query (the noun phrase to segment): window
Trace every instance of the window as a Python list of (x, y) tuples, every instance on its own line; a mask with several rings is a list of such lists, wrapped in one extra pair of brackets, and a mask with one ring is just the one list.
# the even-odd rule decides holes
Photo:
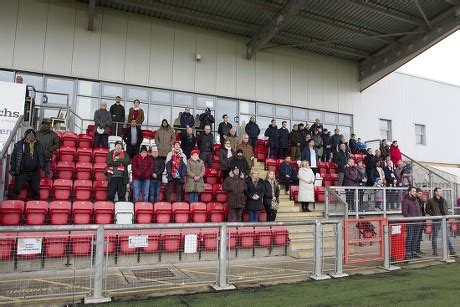
[(276, 115), (277, 117), (286, 118), (290, 118), (291, 116), (290, 108), (289, 107), (285, 107), (277, 106), (276, 109)]
[(383, 139), (390, 140), (392, 139), (391, 130), (391, 120), (380, 119), (380, 138)]
[(293, 118), (294, 119), (304, 121), (307, 116), (307, 111), (305, 109), (297, 108), (293, 108), (292, 112)]
[(78, 83), (78, 94), (86, 96), (99, 97), (100, 89), (100, 84), (96, 82), (87, 81), (79, 80)]
[(352, 124), (352, 117), (348, 115), (345, 115), (339, 114), (339, 124), (349, 126), (353, 125)]
[(0, 70), (0, 81), (10, 82), (14, 82), (14, 72), (10, 71), (6, 71)]
[(193, 97), (191, 94), (175, 93), (174, 96), (174, 105), (187, 106), (191, 107), (193, 102)]
[(416, 144), (425, 145), (426, 145), (426, 127), (425, 125), (415, 124), (415, 130)]
[(215, 99), (214, 97), (204, 96), (197, 96), (197, 107), (202, 108), (208, 108), (213, 109), (215, 106)]
[(330, 124), (337, 124), (338, 122), (337, 118), (337, 114), (331, 113), (324, 113), (324, 122)]
[(110, 97), (114, 97), (118, 96), (123, 97), (123, 87), (118, 85), (105, 84), (103, 85), (102, 96)]
[(322, 118), (322, 113), (317, 111), (308, 111), (308, 121), (313, 122), (318, 118), (321, 120)]
[(273, 105), (268, 104), (264, 104), (258, 103), (257, 108), (257, 110), (259, 115), (263, 115), (275, 117), (275, 114)]
[(171, 122), (171, 107), (169, 106), (155, 105), (150, 105), (149, 111), (148, 114), (148, 124), (160, 127), (161, 125), (161, 121), (166, 118), (168, 122), (172, 127)]
[(146, 89), (138, 88), (128, 88), (128, 98), (129, 100), (133, 100), (137, 99), (143, 102), (144, 102), (148, 99), (147, 96), (147, 91)]
[(151, 101), (154, 102), (170, 104), (171, 102), (171, 93), (167, 91), (153, 90), (152, 93)]
[(244, 101), (240, 101), (240, 113), (249, 114), (254, 115), (255, 113), (255, 103), (253, 102)]
[(23, 84), (33, 86), (35, 89), (36, 90), (42, 91), (43, 89), (43, 77), (39, 75), (30, 75), (18, 73), (17, 72), (17, 76), (21, 76), (23, 79)]

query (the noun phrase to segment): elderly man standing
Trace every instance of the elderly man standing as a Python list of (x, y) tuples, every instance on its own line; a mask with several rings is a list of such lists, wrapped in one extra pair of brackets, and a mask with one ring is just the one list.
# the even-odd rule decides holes
[(96, 148), (100, 146), (104, 148), (109, 148), (108, 142), (109, 132), (112, 125), (111, 113), (107, 109), (107, 103), (103, 101), (100, 105), (100, 109), (96, 110), (94, 114), (94, 120), (95, 124), (94, 131), (94, 147)]
[(204, 128), (204, 133), (200, 133), (198, 140), (199, 148), (201, 152), (200, 155), (200, 159), (204, 161), (205, 166), (209, 168), (212, 167), (212, 157), (214, 142), (214, 138), (211, 132), (211, 128), (208, 124)]
[(51, 178), (50, 170), (53, 153), (55, 150), (59, 148), (59, 138), (57, 134), (51, 130), (51, 121), (48, 119), (43, 119), (40, 130), (37, 134), (37, 139), (41, 145), (43, 150), (44, 168), (46, 178)]
[(237, 150), (241, 150), (243, 154), (243, 155), (247, 162), (249, 167), (250, 170), (254, 164), (255, 157), (254, 156), (254, 150), (252, 146), (251, 146), (249, 142), (250, 138), (248, 134), (244, 134), (242, 138), (242, 142), (238, 145)]
[(193, 116), (191, 113), (190, 107), (186, 107), (184, 112), (181, 114), (180, 119), (180, 123), (182, 130), (184, 130), (190, 127), (191, 128), (193, 128), (195, 123), (195, 121)]

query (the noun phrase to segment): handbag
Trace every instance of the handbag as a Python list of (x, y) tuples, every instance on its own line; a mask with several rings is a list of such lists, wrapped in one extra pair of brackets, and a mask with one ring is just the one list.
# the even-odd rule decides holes
[(97, 131), (98, 134), (104, 134), (105, 130), (105, 129), (101, 127), (97, 127), (96, 131)]
[(278, 210), (279, 206), (279, 204), (277, 200), (272, 200), (271, 207), (272, 210)]

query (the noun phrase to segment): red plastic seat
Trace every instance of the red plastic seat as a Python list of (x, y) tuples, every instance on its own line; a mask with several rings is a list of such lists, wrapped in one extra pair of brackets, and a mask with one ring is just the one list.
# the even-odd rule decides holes
[(61, 257), (65, 256), (66, 251), (66, 247), (69, 241), (69, 232), (62, 231), (64, 232), (46, 232), (43, 239), (43, 242), (45, 250), (45, 257)]
[(240, 247), (246, 249), (253, 248), (254, 246), (255, 236), (254, 227), (238, 227), (238, 234), (240, 241)]
[(219, 233), (219, 228), (202, 228), (201, 231), (201, 236), (203, 244), (203, 250), (208, 251), (214, 251), (218, 249), (218, 245), (219, 239), (218, 241)]
[(162, 231), (161, 229), (150, 229), (146, 230), (142, 230), (139, 235), (147, 235), (148, 237), (148, 246), (143, 248), (141, 248), (143, 254), (144, 253), (155, 253), (159, 252), (160, 248), (161, 235)]
[(114, 204), (111, 202), (103, 201), (99, 201), (94, 203), (94, 223), (97, 224), (111, 224), (113, 221)]
[(238, 241), (238, 231), (236, 227), (228, 227), (227, 230), (229, 239), (228, 244), (228, 246), (231, 248), (229, 249), (234, 249), (237, 247)]
[(92, 231), (73, 231), (70, 233), (71, 251), (73, 256), (91, 256), (92, 252), (92, 246), (96, 239), (96, 232)]
[(129, 244), (129, 237), (132, 236), (139, 236), (139, 231), (135, 230), (120, 230), (118, 233), (118, 238), (119, 254), (134, 254), (138, 251), (136, 247), (130, 247)]
[(212, 184), (206, 183), (204, 184), (205, 190), (200, 195), (200, 201), (205, 203), (213, 201), (213, 188)]
[(71, 211), (71, 203), (67, 201), (54, 201), (49, 204), (49, 208), (50, 224), (53, 225), (64, 225), (69, 223), (69, 219)]
[(224, 221), (224, 217), (225, 213), (224, 207), (222, 203), (214, 202), (207, 204), (207, 211), (210, 218), (210, 222), (215, 223), (219, 223)]
[(54, 200), (70, 200), (70, 196), (72, 189), (72, 181), (67, 179), (56, 179), (53, 184), (54, 190)]
[(205, 223), (207, 220), (207, 207), (205, 203), (201, 202), (190, 203), (190, 209), (191, 219), (193, 223)]
[(325, 201), (325, 191), (324, 187), (315, 187), (315, 197), (316, 201), (321, 203)]
[(94, 162), (95, 163), (106, 163), (109, 150), (104, 148), (95, 148), (93, 152)]
[(265, 160), (265, 169), (269, 171), (273, 171), (275, 172), (277, 168), (277, 160), (269, 158)]
[(92, 168), (92, 164), (88, 162), (78, 162), (76, 163), (75, 176), (76, 180), (91, 180)]
[(86, 180), (77, 180), (75, 181), (74, 182), (74, 200), (79, 201), (88, 201), (90, 200), (93, 188), (92, 181)]
[(78, 139), (78, 135), (76, 133), (65, 131), (67, 132), (62, 133), (61, 138), (61, 145), (63, 146), (76, 147)]
[(154, 204), (154, 210), (155, 222), (159, 224), (166, 224), (171, 222), (172, 208), (171, 204), (167, 202), (158, 202)]
[(107, 165), (104, 161), (103, 163), (96, 163), (93, 165), (94, 179), (96, 181), (103, 181), (107, 180), (107, 175), (106, 177), (105, 172)]
[(257, 246), (262, 247), (270, 247), (272, 246), (273, 236), (271, 227), (267, 226), (268, 227), (255, 227), (255, 235), (257, 243)]
[(107, 200), (108, 190), (108, 181), (94, 181), (94, 200), (97, 201), (103, 201)]
[(68, 161), (59, 161), (57, 164), (57, 178), (62, 179), (66, 179), (71, 180), (73, 179), (73, 175), (75, 170), (75, 166), (74, 162)]
[[(25, 185), (24, 185), (20, 191), (19, 195), (17, 196), (16, 200), (27, 201), (28, 199), (28, 195), (30, 190), (30, 186), (27, 184)], [(9, 198), (12, 199), (13, 199), (12, 194), (15, 184), (15, 178), (13, 177), (9, 185)]]
[(169, 253), (175, 252), (179, 252), (181, 247), (182, 236), (181, 231), (180, 229), (163, 229), (161, 233), (161, 240), (163, 247), (163, 251)]
[[(1, 203), (0, 210), (0, 217), (1, 225), (20, 225), (21, 223), (22, 215), (24, 211), (24, 202), (20, 200), (6, 200)], [(2, 235), (0, 232), (0, 236)]]
[(288, 243), (288, 231), (286, 227), (284, 226), (271, 226), (272, 232), (273, 233), (274, 245), (279, 246), (286, 246)]
[(222, 185), (220, 184), (215, 184), (213, 187), (213, 191), (216, 202), (224, 203), (227, 202), (228, 198), (228, 192), (222, 190)]
[(220, 180), (220, 174), (218, 169), (210, 168), (206, 168), (205, 171), (205, 179), (206, 183), (211, 184), (211, 185), (214, 184), (218, 183)]
[(73, 162), (75, 159), (76, 152), (76, 148), (67, 146), (68, 147), (60, 147), (59, 150), (59, 160), (62, 161), (66, 161)]
[(86, 130), (86, 134), (92, 137), (94, 136), (94, 125), (88, 125)]
[(91, 202), (83, 201), (75, 201), (72, 206), (72, 224), (89, 224), (91, 223), (91, 219), (93, 212), (93, 205)]
[(85, 148), (79, 147), (76, 152), (76, 161), (79, 162), (91, 162), (92, 156), (92, 149), (89, 147), (83, 147)]
[(135, 204), (135, 216), (136, 224), (151, 224), (153, 219), (153, 204), (149, 202), (139, 202)]
[(320, 162), (322, 161), (318, 162), (317, 166), (319, 167), (317, 168), (326, 168), (327, 170), (328, 166), (328, 162)]
[(52, 179), (42, 178), (40, 181), (40, 186), (39, 190), (40, 196), (40, 200), (44, 200), (45, 201), (49, 200), (50, 197), (53, 184), (53, 183)]
[(189, 204), (184, 202), (174, 202), (172, 205), (172, 212), (174, 216), (175, 223), (188, 223), (189, 221), (190, 211)]
[(0, 233), (0, 260), (9, 260), (13, 259), (13, 253), (16, 249), (16, 241), (17, 233), (11, 233)]
[(144, 139), (148, 139), (150, 140), (154, 139), (154, 131), (150, 130), (142, 130), (143, 136)]
[(86, 134), (81, 134), (79, 135), (78, 146), (80, 148), (92, 148), (93, 140), (94, 139), (90, 136)]
[(28, 201), (26, 204), (25, 212), (26, 222), (27, 225), (44, 225), (46, 220), (46, 217), (48, 213), (48, 203), (44, 201)]
[(268, 217), (267, 214), (267, 213), (264, 207), (263, 206), (259, 213), (258, 220), (260, 222), (267, 222)]
[(297, 186), (290, 186), (290, 200), (296, 200), (297, 198), (298, 193), (299, 189), (299, 187)]

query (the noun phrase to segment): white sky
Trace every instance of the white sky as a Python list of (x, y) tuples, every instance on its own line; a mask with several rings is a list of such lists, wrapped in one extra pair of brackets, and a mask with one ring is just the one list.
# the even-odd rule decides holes
[(460, 30), (459, 30), (443, 40), (401, 67), (397, 71), (430, 79), (454, 84), (460, 86)]

